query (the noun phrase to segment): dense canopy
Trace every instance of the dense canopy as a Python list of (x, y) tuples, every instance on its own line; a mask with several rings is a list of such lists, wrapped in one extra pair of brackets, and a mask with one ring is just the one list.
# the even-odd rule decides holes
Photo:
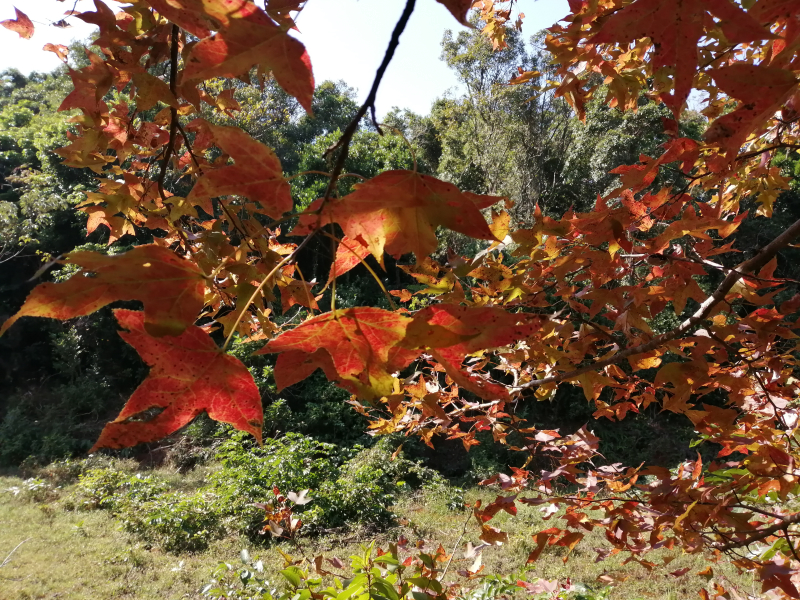
[[(260, 343), (260, 353), (278, 353), (274, 378), (284, 388), (317, 371), (352, 394), (350, 404), (371, 420), (371, 432), (459, 440), (469, 449), (482, 431), (526, 457), (525, 466), (485, 481), (502, 489), (494, 504), (473, 507), (485, 544), (503, 543), (504, 533), (487, 524), (501, 509), (514, 515), (516, 502), (566, 508), (559, 524), (536, 535), (531, 563), (548, 544), (574, 549), (588, 530), (604, 528), (608, 543), (598, 557), (621, 553), (652, 569), (648, 552), (665, 547), (729, 557), (741, 568), (756, 571), (770, 597), (800, 597), (800, 557), (797, 552), (800, 433), (797, 368), (800, 302), (791, 253), (800, 233), (797, 207), (778, 198), (791, 184), (782, 167), (800, 146), (800, 3), (796, 0), (570, 0), (570, 14), (548, 29), (542, 42), (552, 60), (537, 65), (522, 57), (494, 119), (466, 134), (451, 133), (436, 176), (426, 173), (424, 144), (410, 142), (411, 165), (390, 164), (351, 174), (366, 120), (385, 137), (398, 128), (375, 121), (374, 100), (398, 43), (416, 1), (407, 0), (367, 99), (336, 126), (316, 157), (291, 155), (292, 139), (248, 134), (235, 93), (276, 85), (299, 106), (292, 119), (309, 124), (316, 106), (313, 59), (291, 32), (303, 0), (132, 0), (117, 13), (101, 0), (94, 0), (95, 10), (76, 15), (100, 30), (84, 58), (67, 66), (73, 85), (58, 109), (71, 115), (67, 144), (56, 151), (63, 165), (92, 174), (77, 210), (88, 215), (88, 233), (107, 227), (109, 243), (133, 238), (137, 247), (117, 257), (81, 250), (62, 259), (75, 273), (66, 281), (41, 283), (2, 328), (10, 333), (21, 316), (73, 319), (116, 301), (140, 302), (144, 311), (116, 310), (123, 336), (152, 369), (116, 420), (108, 424), (96, 446), (123, 447), (169, 435), (202, 411), (260, 437), (262, 408), (252, 375), (228, 350), (235, 339)], [(689, 422), (705, 452), (673, 469), (651, 465), (604, 464), (591, 424), (567, 433), (538, 429), (517, 415), (518, 405), (553, 399), (564, 386), (579, 386), (596, 419), (620, 420), (654, 405)], [(650, 118), (660, 126), (661, 142), (612, 171), (604, 186), (584, 184), (585, 198), (560, 197), (571, 167), (591, 159), (559, 152), (559, 120), (539, 130), (527, 111), (563, 98), (579, 118)], [(473, 7), (496, 52), (511, 46), (524, 23), (513, 2), (439, 0), (466, 27)], [(337, 307), (337, 280), (360, 264), (373, 276), (385, 296), (363, 306)], [(467, 106), (440, 104), (436, 118), (445, 120), (488, 109), (477, 80)], [(496, 148), (499, 130), (523, 140), (514, 148), (554, 154), (536, 174), (529, 169), (533, 156)], [(444, 42), (445, 58), (455, 65), (494, 59), (469, 53), (465, 37)], [(331, 247), (321, 282), (303, 272), (306, 252)], [(28, 39), (35, 25), (19, 10), (2, 25)], [(386, 273), (405, 257), (402, 268), (417, 284), (392, 286)], [(327, 182), (298, 194), (292, 181), (321, 173)], [(480, 145), (468, 167), (462, 159), (470, 144)], [(704, 105), (700, 116), (687, 110), (694, 96)], [(703, 118), (709, 123), (701, 137), (690, 133)], [(720, 584), (704, 598), (729, 596)], [(65, 62), (70, 49), (49, 45)]]

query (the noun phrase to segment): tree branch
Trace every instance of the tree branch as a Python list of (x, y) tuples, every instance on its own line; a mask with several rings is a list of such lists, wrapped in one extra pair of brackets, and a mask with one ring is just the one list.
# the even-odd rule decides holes
[[(178, 125), (178, 115), (177, 110), (174, 106), (170, 108), (171, 120), (169, 138), (157, 183), (159, 194), (163, 202), (167, 201), (163, 186), (173, 151)], [(179, 43), (179, 34), (180, 30), (177, 25), (173, 25), (171, 33), (170, 81), (170, 89), (174, 98), (177, 98), (177, 82)]]
[(625, 349), (613, 355), (571, 371), (531, 381), (512, 390), (519, 391), (573, 379), (585, 373), (597, 370), (609, 365), (618, 363), (630, 356), (650, 351), (682, 335), (707, 318), (718, 304), (723, 301), (728, 293), (737, 282), (748, 273), (758, 270), (767, 264), (777, 253), (800, 234), (800, 220), (798, 220), (762, 249), (753, 257), (739, 264), (735, 269), (731, 270), (711, 295), (702, 303), (697, 311), (673, 330), (655, 337), (649, 342)]
[(341, 148), (335, 164), (323, 200), (324, 204), (332, 195), (349, 153), (349, 146), (353, 136), (357, 130), (361, 120), (370, 109), (373, 123), (380, 130), (375, 114), (375, 102), (378, 89), (387, 68), (392, 59), (399, 44), (399, 39), (404, 30), (415, 7), (415, 0), (407, 0), (404, 10), (394, 29), (382, 62), (377, 71), (370, 91), (366, 99), (354, 117), (348, 125), (337, 143), (327, 149), (324, 156), (328, 155), (336, 150)]
[(761, 530), (754, 534), (744, 539), (717, 546), (717, 549), (723, 552), (747, 546), (758, 541), (760, 541), (780, 531), (786, 531), (789, 525), (800, 522), (800, 513), (782, 519), (780, 523), (771, 526)]

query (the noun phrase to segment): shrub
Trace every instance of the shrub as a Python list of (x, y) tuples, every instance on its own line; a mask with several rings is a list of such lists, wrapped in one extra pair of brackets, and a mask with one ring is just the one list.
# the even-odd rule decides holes
[(112, 511), (121, 521), (124, 529), (144, 541), (174, 552), (202, 550), (214, 539), (232, 531), (262, 542), (264, 511), (255, 505), (273, 498), (275, 487), (283, 492), (308, 490), (313, 502), (296, 508), (306, 525), (304, 530), (313, 534), (332, 528), (351, 526), (382, 529), (392, 524), (395, 516), (391, 509), (398, 494), (424, 486), (445, 489), (446, 483), (437, 473), (399, 455), (393, 458), (390, 439), (384, 438), (370, 448), (343, 448), (298, 434), (267, 440), (260, 448), (238, 431), (219, 443), (215, 457), (221, 468), (211, 474), (205, 484), (194, 492), (168, 491), (168, 484), (155, 476), (125, 471), (126, 463), (93, 456), (83, 461), (64, 460), (38, 469), (50, 481), (65, 482), (79, 478), (69, 501), (70, 506), (86, 510), (100, 509)]
[(243, 549), (240, 554), (243, 566), (238, 567), (229, 563), (220, 563), (213, 573), (211, 582), (203, 588), (201, 592), (204, 596), (217, 600), (243, 600), (271, 598), (277, 594), (277, 590), (268, 580), (264, 579), (264, 566), (261, 560), (251, 558), (248, 551)]
[(56, 486), (64, 486), (78, 481), (82, 475), (93, 469), (108, 469), (132, 473), (136, 470), (136, 461), (118, 459), (102, 454), (92, 454), (82, 459), (69, 458), (55, 461), (44, 466), (32, 463), (27, 470), (34, 476), (41, 478)]
[(206, 548), (210, 540), (217, 538), (224, 532), (217, 499), (213, 494), (200, 492), (190, 495), (180, 492), (166, 493), (138, 502), (132, 499), (123, 506), (120, 516), (124, 530), (135, 535), (147, 543), (160, 545), (164, 550), (171, 552), (198, 551)]
[(78, 506), (87, 509), (106, 509), (114, 511), (127, 510), (166, 492), (166, 486), (154, 477), (139, 473), (132, 475), (113, 468), (98, 468), (89, 470), (80, 477), (75, 493)]
[(26, 501), (40, 503), (49, 502), (58, 498), (58, 492), (52, 486), (43, 480), (38, 478), (30, 478), (23, 481), (21, 485), (8, 488), (5, 491), (15, 497)]

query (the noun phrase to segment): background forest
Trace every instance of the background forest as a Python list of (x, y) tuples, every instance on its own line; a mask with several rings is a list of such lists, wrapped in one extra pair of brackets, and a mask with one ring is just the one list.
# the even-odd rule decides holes
[[(417, 440), (367, 435), (367, 421), (347, 403), (349, 395), (318, 373), (278, 394), (272, 377), (275, 356), (253, 356), (249, 343), (235, 343), (229, 351), (247, 364), (263, 397), (266, 443), (258, 449), (228, 427), (203, 418), (163, 442), (85, 458), (88, 450), (146, 374), (146, 368), (118, 335), (109, 307), (89, 316), (65, 322), (26, 318), (0, 339), (0, 464), (10, 476), (7, 497), (28, 498), (53, 523), (48, 511), (104, 511), (115, 518), (134, 546), (188, 556), (226, 539), (257, 546), (266, 544), (257, 507), (276, 485), (282, 492), (308, 490), (314, 500), (304, 508), (303, 519), (311, 535), (349, 540), (359, 528), (374, 532), (399, 528), (424, 534), (426, 519), (447, 521), (478, 493), (476, 483), (496, 472), (521, 465), (522, 460), (490, 440), (466, 453), (460, 442), (433, 439), (431, 448)], [(509, 214), (520, 227), (531, 226), (536, 204), (550, 217), (591, 209), (593, 199), (618, 185), (611, 169), (636, 162), (640, 155), (656, 156), (666, 139), (662, 122), (671, 111), (642, 95), (636, 112), (622, 112), (597, 101), (589, 105), (584, 123), (552, 92), (530, 97), (530, 87), (506, 85), (519, 69), (540, 71), (543, 85), (550, 68), (540, 37), (509, 33), (507, 49), (496, 52), (478, 32), (445, 33), (441, 57), (457, 75), (464, 91), (437, 99), (426, 116), (396, 108), (385, 117), (382, 135), (365, 119), (352, 142), (344, 171), (371, 177), (389, 169), (412, 168), (454, 183), (462, 190), (510, 197), (515, 203)], [(73, 272), (54, 260), (79, 247), (116, 254), (153, 239), (138, 229), (109, 243), (109, 230), (73, 208), (94, 191), (90, 174), (63, 166), (56, 149), (68, 144), (69, 114), (55, 112), (71, 86), (66, 67), (53, 72), (24, 74), (10, 69), (0, 74), (0, 323), (16, 312), (37, 282), (66, 280)], [(218, 104), (200, 116), (217, 125), (235, 124), (275, 150), (287, 173), (329, 170), (322, 156), (358, 110), (355, 93), (345, 82), (322, 81), (315, 89), (312, 118), (278, 86), (268, 82), (262, 90), (230, 80), (207, 83)], [(619, 422), (606, 417), (595, 424), (607, 463), (639, 464), (644, 461), (670, 467), (696, 455), (690, 425), (653, 405)], [(594, 409), (579, 387), (562, 386), (550, 401), (520, 404), (518, 413), (538, 428), (572, 433), (591, 419)], [(746, 255), (800, 216), (800, 203), (782, 198), (772, 219), (746, 219), (737, 232), (734, 247)], [(359, 266), (337, 282), (337, 307), (389, 305), (367, 268)], [(381, 277), (388, 291), (409, 289), (416, 293), (412, 308), (424, 306), (429, 285), (409, 257), (388, 261)], [(330, 243), (319, 237), (305, 248), (298, 262), (309, 281), (326, 281), (332, 260)], [(231, 565), (216, 572), (209, 596), (255, 593), (258, 568), (245, 577)], [(443, 231), (434, 258), (443, 264), (457, 254), (477, 254), (483, 247), (459, 234)], [(300, 210), (324, 193), (327, 178), (311, 173), (292, 179), (293, 196)], [(681, 136), (700, 140), (708, 122), (700, 112), (687, 112), (679, 125)], [(274, 302), (278, 322), (302, 320), (307, 310), (285, 298)], [(800, 174), (799, 156), (794, 152), (778, 157), (785, 176)], [(778, 276), (800, 280), (798, 261), (783, 260)], [(76, 46), (69, 57), (72, 66), (81, 66), (86, 59)], [(410, 518), (404, 511), (428, 505), (430, 515)], [(793, 200), (799, 185), (794, 179), (785, 195)], [(340, 192), (347, 192), (354, 179), (343, 178)], [(78, 531), (85, 526), (79, 517), (69, 517)], [(180, 183), (166, 181), (171, 190), (180, 195)], [(256, 563), (247, 555), (244, 569)]]

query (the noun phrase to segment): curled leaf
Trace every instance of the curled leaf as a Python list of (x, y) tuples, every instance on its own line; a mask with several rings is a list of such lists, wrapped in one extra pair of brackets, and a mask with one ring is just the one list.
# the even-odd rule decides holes
[(9, 19), (0, 21), (0, 25), (19, 34), (20, 37), (24, 39), (30, 39), (34, 33), (34, 25), (28, 16), (15, 7), (16, 19)]

